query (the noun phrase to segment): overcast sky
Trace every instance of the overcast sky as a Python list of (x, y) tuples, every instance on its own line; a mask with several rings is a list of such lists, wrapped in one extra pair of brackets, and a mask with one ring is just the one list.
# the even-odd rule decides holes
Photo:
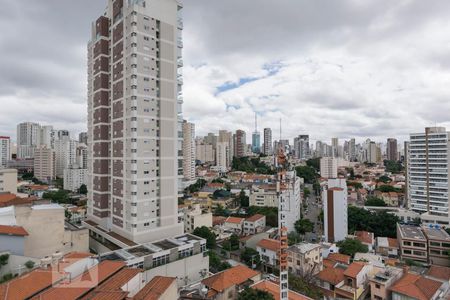
[[(329, 141), (331, 137), (384, 140), (388, 137), (405, 138), (408, 133), (422, 131), (425, 126), (450, 126), (450, 0), (415, 1), (399, 0), (244, 0), (184, 0), (184, 117), (196, 124), (197, 134), (204, 134), (222, 129), (235, 130), (239, 128), (247, 131), (249, 137), (254, 125), (254, 111), (259, 115), (258, 128), (272, 127), (275, 140), (279, 135), (279, 119), (282, 118), (283, 138), (292, 138), (299, 134), (309, 133), (312, 140)], [(103, 12), (107, 0), (0, 0), (0, 101), (0, 135), (15, 135), (16, 124), (23, 121), (35, 121), (77, 133), (86, 129), (86, 45), (90, 32), (90, 23)]]

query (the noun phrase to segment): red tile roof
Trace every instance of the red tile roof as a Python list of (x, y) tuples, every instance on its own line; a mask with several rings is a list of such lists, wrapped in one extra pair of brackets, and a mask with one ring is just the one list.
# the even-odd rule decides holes
[(233, 267), (222, 272), (216, 274), (203, 280), (202, 283), (209, 288), (214, 290), (218, 292), (221, 292), (230, 287), (235, 285), (239, 285), (244, 283), (251, 278), (256, 276), (260, 273), (242, 265), (237, 266)]
[(257, 246), (266, 249), (276, 252), (278, 252), (280, 248), (280, 243), (278, 240), (272, 239), (261, 239), (257, 244)]
[(0, 203), (7, 202), (15, 199), (18, 197), (14, 194), (10, 193), (4, 193), (0, 194)]
[(338, 253), (330, 253), (327, 258), (330, 260), (341, 263), (346, 264), (350, 264), (350, 261), (351, 257), (347, 255)]
[(265, 217), (265, 216), (260, 214), (256, 214), (252, 216), (245, 219), (245, 221), (250, 222), (255, 222)]
[(120, 261), (103, 261), (98, 264), (79, 276), (68, 282), (62, 282), (40, 294), (35, 299), (64, 300), (78, 299), (116, 273), (125, 266), (125, 263)]
[(387, 238), (389, 247), (392, 248), (399, 248), (399, 247), (397, 239), (391, 238)]
[(336, 262), (328, 259), (323, 259), (323, 266), (326, 268), (333, 268), (336, 264)]
[(336, 285), (344, 280), (344, 270), (341, 268), (324, 268), (323, 270), (319, 272), (317, 276), (320, 280)]
[(212, 220), (213, 226), (217, 225), (221, 225), (225, 222), (226, 218), (227, 217), (219, 216), (213, 216), (213, 219)]
[(155, 276), (152, 280), (141, 289), (132, 299), (139, 300), (158, 300), (164, 293), (176, 280), (176, 278), (172, 277)]
[(448, 267), (433, 265), (431, 265), (431, 266), (427, 272), (427, 275), (434, 278), (449, 281), (450, 279), (450, 268)]
[[(251, 286), (251, 288), (265, 291), (269, 293), (273, 296), (274, 300), (279, 300), (280, 298), (280, 291), (279, 284), (266, 280), (257, 283)], [(289, 290), (288, 295), (288, 299), (291, 300), (312, 300), (312, 299), (308, 297), (295, 292), (291, 290)]]
[(355, 235), (356, 237), (361, 243), (373, 245), (374, 243), (374, 233), (365, 231), (355, 231)]
[(244, 220), (243, 218), (235, 217), (229, 217), (224, 221), (228, 223), (241, 224), (241, 222), (245, 221)]
[(0, 225), (0, 235), (5, 235), (22, 236), (26, 236), (30, 235), (28, 233), (23, 227), (19, 226), (12, 226)]
[(349, 265), (349, 267), (344, 271), (344, 275), (352, 278), (356, 278), (357, 276), (361, 271), (364, 267), (366, 265), (362, 262), (354, 262)]
[(411, 297), (418, 300), (430, 300), (442, 285), (442, 282), (430, 279), (417, 274), (407, 273), (391, 287), (392, 291), (397, 293)]

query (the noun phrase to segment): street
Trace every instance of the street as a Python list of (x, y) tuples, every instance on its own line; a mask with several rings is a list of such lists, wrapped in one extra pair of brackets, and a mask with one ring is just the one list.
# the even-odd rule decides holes
[[(318, 218), (321, 211), (321, 205), (317, 204), (317, 198), (314, 192), (312, 184), (305, 184), (305, 188), (310, 189), (310, 195), (304, 199), (307, 205), (306, 210), (302, 211), (304, 217), (310, 220), (314, 225), (314, 229), (313, 233), (308, 233), (305, 235), (305, 239), (310, 242), (319, 242), (322, 234), (322, 229), (323, 225), (318, 223)], [(303, 205), (302, 208), (303, 210)]]

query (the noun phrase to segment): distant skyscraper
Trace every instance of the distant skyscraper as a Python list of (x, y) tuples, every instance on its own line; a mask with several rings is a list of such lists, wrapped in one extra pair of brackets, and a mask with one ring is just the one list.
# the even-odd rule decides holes
[(48, 126), (41, 126), (40, 129), (40, 146), (43, 147), (52, 148), (54, 147), (55, 135), (55, 131), (51, 125), (46, 125)]
[(450, 183), (448, 162), (450, 158), (450, 134), (444, 127), (425, 128), (425, 133), (414, 133), (410, 134), (410, 139), (408, 148), (407, 171), (407, 175), (408, 189), (407, 187), (409, 205), (411, 209), (420, 213), (426, 213), (446, 220), (448, 225), (449, 209), (449, 181)]
[(34, 158), (34, 149), (40, 145), (40, 125), (36, 123), (26, 122), (25, 123), (21, 123), (17, 125), (17, 158), (21, 159), (24, 158)]
[(348, 145), (349, 159), (351, 161), (356, 161), (356, 148), (355, 139), (353, 138), (351, 139), (350, 140)]
[(322, 157), (320, 160), (320, 174), (322, 178), (337, 178), (337, 174), (338, 168), (337, 159), (332, 157)]
[(316, 141), (315, 152), (315, 157), (324, 157), (323, 145), (322, 141)]
[(36, 149), (35, 148), (34, 167), (34, 175), (38, 180), (50, 183), (56, 177), (55, 170), (55, 154), (54, 150), (48, 147), (44, 146)]
[(332, 137), (331, 144), (333, 155), (333, 157), (338, 157), (339, 155), (338, 151), (339, 151), (338, 147), (339, 145), (339, 141), (337, 137), (334, 137), (333, 139)]
[(392, 138), (388, 138), (387, 141), (387, 145), (386, 152), (387, 160), (396, 161), (398, 160), (397, 140), (398, 139)]
[(252, 135), (252, 152), (255, 153), (260, 153), (261, 149), (260, 133), (259, 132), (257, 129), (257, 115), (255, 112), (255, 130)]
[(89, 172), (87, 221), (86, 226), (98, 236), (120, 247), (125, 245), (110, 235), (117, 235), (138, 243), (144, 243), (181, 234), (184, 225), (178, 222), (177, 202), (179, 181), (182, 177), (183, 168), (182, 159), (182, 87), (183, 81), (181, 73), (182, 59), (182, 4), (176, 0), (153, 0), (149, 1), (133, 0), (108, 0), (105, 12), (92, 24), (92, 35), (88, 47), (88, 132)]
[(70, 137), (70, 134), (68, 130), (58, 130), (57, 133), (57, 137), (58, 139), (62, 139), (66, 137)]
[(299, 135), (298, 137), (294, 138), (294, 150), (296, 158), (304, 160), (308, 159), (310, 156), (309, 139), (309, 135)]
[(10, 137), (4, 136), (0, 136), (0, 168), (5, 168), (7, 167), (7, 163), (11, 158), (11, 151), (10, 146), (11, 148), (10, 141)]
[(222, 171), (226, 171), (228, 168), (230, 164), (229, 159), (229, 144), (226, 142), (219, 142), (217, 143), (216, 154), (216, 166), (222, 170)]
[(64, 174), (64, 170), (77, 163), (77, 152), (78, 142), (74, 140), (71, 140), (67, 135), (61, 139), (55, 141), (54, 147), (55, 153), (55, 173), (56, 177), (63, 178)]
[(79, 143), (83, 143), (83, 144), (87, 145), (88, 137), (87, 132), (81, 132), (79, 135)]
[(271, 128), (264, 128), (264, 143), (263, 154), (267, 155), (271, 155), (273, 154), (272, 147), (272, 132)]
[(236, 157), (242, 157), (246, 156), (246, 146), (247, 148), (246, 139), (246, 135), (245, 131), (241, 130), (237, 130), (235, 134), (235, 139), (234, 145), (235, 149), (234, 153)]
[(192, 123), (190, 123), (185, 120), (183, 123), (183, 175), (184, 179), (190, 181), (195, 180), (195, 158), (196, 154), (195, 147), (195, 125)]
[[(218, 142), (224, 143), (228, 143), (228, 163), (231, 164), (234, 154), (234, 144), (233, 133), (225, 130), (219, 130)], [(228, 167), (230, 166), (229, 164)]]

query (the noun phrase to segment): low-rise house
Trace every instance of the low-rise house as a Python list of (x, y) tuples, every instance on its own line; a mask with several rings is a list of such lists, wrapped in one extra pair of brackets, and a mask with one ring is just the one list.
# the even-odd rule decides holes
[(25, 239), (29, 234), (23, 227), (19, 226), (0, 225), (0, 252), (8, 251), (12, 254), (23, 256), (25, 252)]
[(445, 294), (448, 289), (448, 283), (443, 283), (437, 280), (432, 279), (424, 277), (424, 276), (412, 273), (405, 273), (391, 288), (393, 300), (400, 300), (404, 299), (413, 300), (434, 300), (443, 299), (441, 296)]
[(329, 260), (346, 265), (349, 265), (350, 263), (351, 257), (347, 255), (338, 253), (330, 253), (327, 258)]
[(335, 291), (337, 296), (341, 298), (352, 299), (356, 300), (359, 299), (364, 299), (364, 295), (366, 295), (369, 291), (369, 286), (368, 284), (369, 276), (372, 270), (372, 265), (367, 263), (361, 262), (352, 262), (348, 267), (343, 273), (344, 277), (343, 281), (337, 285)]
[(319, 244), (304, 243), (294, 245), (290, 246), (287, 251), (288, 255), (288, 264), (289, 272), (303, 277), (307, 277), (315, 275), (320, 272), (323, 268), (323, 261), (322, 257), (321, 248)]
[(245, 219), (243, 227), (243, 233), (246, 235), (255, 234), (264, 231), (266, 224), (266, 217), (260, 214), (256, 214), (252, 216)]
[(256, 234), (250, 235), (245, 236), (240, 238), (240, 248), (251, 248), (256, 250), (256, 247), (259, 242), (264, 239), (269, 239), (274, 235), (269, 231), (265, 231)]
[(223, 227), (228, 229), (232, 231), (237, 234), (241, 234), (243, 229), (244, 220), (246, 220), (244, 218), (234, 217), (228, 217), (225, 221), (223, 225)]
[(272, 273), (278, 265), (278, 254), (280, 247), (280, 241), (273, 239), (262, 239), (257, 245), (256, 249), (260, 256), (263, 267), (265, 272)]
[(210, 212), (203, 212), (199, 204), (195, 204), (192, 209), (188, 209), (184, 211), (184, 226), (185, 232), (190, 233), (191, 233), (196, 229), (194, 228), (205, 226), (209, 228), (213, 226), (212, 219), (212, 213)]
[(370, 278), (370, 282), (371, 300), (388, 300), (392, 298), (390, 287), (394, 284), (401, 278), (403, 274), (403, 270), (399, 268), (391, 267), (386, 267), (384, 270), (377, 272), (374, 276)]
[(426, 274), (427, 276), (444, 282), (449, 282), (450, 284), (450, 268), (448, 267), (439, 266), (435, 265), (431, 265)]
[(363, 244), (367, 246), (369, 251), (371, 252), (374, 250), (375, 240), (374, 233), (365, 231), (355, 231), (355, 238), (361, 242)]
[(427, 239), (418, 226), (406, 225), (397, 224), (397, 237), (399, 245), (400, 251), (400, 255), (402, 259), (409, 259), (426, 263), (428, 262), (427, 253), (428, 255)]
[(316, 279), (317, 277), (317, 284), (322, 293), (326, 296), (332, 299), (336, 298), (336, 286), (344, 282), (344, 276), (345, 266), (339, 265), (331, 268), (325, 268), (317, 274)]
[(376, 252), (377, 254), (391, 258), (395, 258), (398, 257), (399, 252), (399, 248), (397, 239), (385, 237), (379, 237), (377, 238), (376, 239)]
[(250, 193), (249, 201), (250, 205), (254, 206), (277, 207), (278, 207), (278, 200), (277, 196), (276, 185), (274, 184), (265, 184), (261, 185), (254, 185), (252, 188), (251, 195)]
[(206, 299), (211, 300), (220, 300), (237, 299), (239, 292), (246, 287), (248, 287), (261, 280), (261, 273), (250, 269), (243, 265), (239, 265), (213, 275), (201, 281), (203, 287), (207, 290)]
[(443, 229), (438, 226), (423, 226), (422, 230), (427, 239), (428, 256), (428, 260), (429, 264), (434, 264), (444, 266), (450, 266), (450, 261), (449, 257), (450, 249), (450, 235)]
[(377, 271), (382, 269), (386, 266), (385, 265), (383, 261), (383, 257), (379, 255), (372, 253), (362, 253), (356, 252), (358, 253), (355, 253), (353, 261), (358, 261), (367, 262), (371, 264), (374, 268)]

